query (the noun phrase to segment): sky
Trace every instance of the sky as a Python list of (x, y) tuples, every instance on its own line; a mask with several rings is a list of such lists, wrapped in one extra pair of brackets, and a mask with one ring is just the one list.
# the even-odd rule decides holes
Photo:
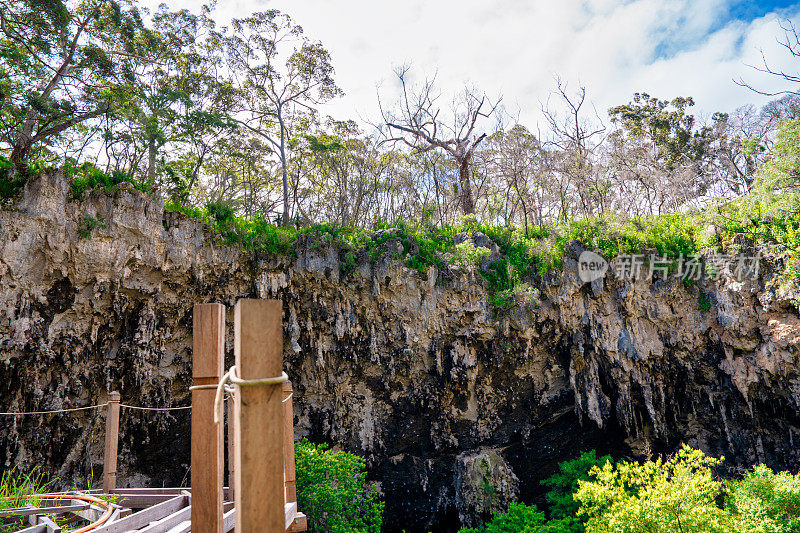
[[(787, 83), (747, 67), (761, 64), (762, 52), (772, 67), (800, 72), (800, 58), (794, 58), (776, 42), (784, 35), (778, 21), (788, 19), (800, 25), (800, 2), (709, 0), (427, 0), (219, 0), (214, 17), (220, 24), (257, 10), (278, 9), (290, 15), (310, 39), (322, 42), (332, 55), (336, 81), (346, 96), (323, 106), (322, 112), (340, 119), (378, 121), (377, 91), (387, 103), (396, 97), (397, 84), (392, 69), (408, 63), (418, 80), (434, 74), (445, 100), (468, 83), (493, 96), (500, 96), (507, 111), (532, 129), (542, 123), (540, 111), (554, 87), (557, 75), (573, 90), (583, 85), (600, 118), (607, 120), (607, 108), (629, 102), (634, 92), (646, 92), (662, 99), (691, 95), (696, 100), (695, 113), (702, 116), (748, 104), (761, 105), (770, 99), (733, 83), (740, 78), (765, 92), (786, 89)], [(195, 7), (196, 0), (168, 0), (169, 7)], [(146, 0), (143, 5), (156, 5), (154, 0)]]

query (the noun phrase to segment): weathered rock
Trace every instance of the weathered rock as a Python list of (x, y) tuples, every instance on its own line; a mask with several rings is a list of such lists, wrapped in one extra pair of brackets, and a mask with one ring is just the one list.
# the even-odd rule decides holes
[[(67, 180), (55, 175), (31, 180), (14, 209), (0, 211), (0, 411), (48, 409), (102, 403), (110, 390), (120, 390), (125, 404), (154, 406), (187, 405), (189, 400), (192, 303), (217, 301), (232, 306), (241, 297), (280, 298), (284, 308), (286, 370), (295, 385), (295, 436), (330, 442), (366, 457), (371, 478), (379, 482), (386, 499), (386, 531), (447, 531), (487, 513), (486, 501), (476, 497), (470, 468), (481, 454), (491, 453), (490, 465), (506, 480), (501, 506), (515, 494), (514, 477), (522, 500), (538, 501), (543, 490), (538, 481), (552, 473), (557, 463), (590, 448), (616, 455), (671, 451), (683, 441), (725, 458), (730, 470), (762, 460), (774, 468), (800, 467), (800, 354), (797, 285), (775, 282), (782, 273), (780, 260), (766, 260), (757, 280), (704, 282), (688, 288), (677, 279), (623, 281), (609, 272), (598, 283), (585, 284), (577, 277), (576, 258), (583, 245), (571, 244), (562, 271), (526, 280), (532, 289), (504, 312), (490, 306), (487, 285), (474, 268), (418, 271), (407, 268), (397, 257), (403, 245), (390, 237), (373, 262), (359, 251), (355, 268), (342, 270), (346, 252), (321, 238), (301, 237), (292, 256), (253, 254), (222, 245), (202, 225), (130, 189), (91, 193), (83, 201), (67, 201)], [(42, 417), (0, 418), (0, 460), (5, 466), (38, 467), (68, 487), (102, 471), (102, 413), (91, 411)], [(156, 412), (122, 410), (119, 485), (172, 485), (188, 483), (188, 411)], [(101, 224), (87, 231), (87, 216)]]
[(484, 449), (479, 451), (462, 453), (456, 458), (455, 477), (455, 503), (462, 526), (475, 527), (490, 519), (495, 512), (506, 512), (510, 503), (517, 501), (519, 481), (498, 450)]
[(473, 243), (476, 247), (480, 247), (488, 249), (493, 254), (499, 253), (499, 249), (498, 245), (482, 232), (474, 232), (472, 235)]

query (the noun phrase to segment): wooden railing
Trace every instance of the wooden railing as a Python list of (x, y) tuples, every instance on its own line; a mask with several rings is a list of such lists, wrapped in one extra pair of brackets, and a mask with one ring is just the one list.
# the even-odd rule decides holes
[[(224, 470), (224, 423), (214, 423), (216, 388), (223, 375), (225, 332), (225, 307), (221, 304), (195, 304), (193, 311), (193, 373), (191, 443), (191, 509), (181, 508), (181, 513), (190, 515), (192, 532), (221, 533), (231, 530), (235, 516), (235, 531), (243, 533), (276, 533), (284, 531), (298, 532), (307, 530), (306, 517), (297, 510), (292, 399), (291, 382), (251, 386), (236, 386), (227, 401), (228, 467), (229, 489), (223, 489)], [(234, 311), (234, 349), (236, 366), (240, 380), (256, 380), (280, 376), (282, 371), (283, 338), (280, 302), (275, 300), (239, 300)], [(120, 410), (120, 394), (112, 391), (108, 398), (104, 460), (103, 492), (116, 492), (116, 476)], [(235, 512), (228, 511), (226, 501), (234, 500)]]

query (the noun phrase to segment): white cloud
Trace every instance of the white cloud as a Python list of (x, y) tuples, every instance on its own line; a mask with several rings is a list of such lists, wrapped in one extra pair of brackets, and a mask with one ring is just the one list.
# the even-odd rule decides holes
[[(701, 112), (728, 111), (746, 103), (764, 103), (767, 99), (732, 83), (741, 76), (761, 88), (771, 91), (779, 87), (779, 80), (753, 72), (744, 64), (760, 62), (760, 48), (774, 65), (791, 68), (793, 59), (775, 41), (782, 34), (776, 13), (748, 22), (726, 21), (728, 8), (734, 0), (594, 0), (538, 1), (508, 0), (489, 3), (476, 0), (454, 0), (387, 2), (356, 0), (278, 0), (266, 2), (251, 0), (219, 0), (216, 17), (222, 21), (260, 9), (278, 8), (291, 15), (312, 39), (320, 40), (332, 54), (337, 82), (347, 94), (344, 98), (325, 106), (324, 111), (340, 118), (377, 118), (376, 83), (384, 81), (382, 89), (388, 95), (392, 82), (392, 66), (410, 62), (420, 75), (436, 72), (444, 93), (456, 91), (468, 81), (492, 94), (503, 93), (507, 107), (521, 109), (521, 121), (532, 126), (538, 119), (539, 101), (545, 100), (553, 85), (553, 74), (559, 74), (573, 87), (582, 82), (603, 116), (607, 108), (628, 101), (634, 92), (645, 90), (658, 98), (693, 95)], [(800, 21), (800, 7), (781, 13)], [(176, 7), (192, 7), (194, 1), (169, 2)]]

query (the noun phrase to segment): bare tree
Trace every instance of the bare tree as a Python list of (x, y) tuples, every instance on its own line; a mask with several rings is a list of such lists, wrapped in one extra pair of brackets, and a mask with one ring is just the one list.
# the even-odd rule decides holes
[[(549, 102), (541, 108), (544, 116), (551, 129), (554, 138), (548, 143), (558, 150), (560, 156), (557, 163), (559, 172), (567, 177), (566, 183), (573, 186), (579, 202), (579, 207), (584, 214), (591, 215), (605, 210), (604, 197), (606, 187), (601, 182), (592, 162), (592, 157), (596, 148), (601, 145), (604, 139), (605, 127), (594, 109), (596, 123), (591, 122), (586, 116), (586, 87), (580, 86), (574, 94), (568, 93), (568, 85), (556, 76), (556, 88), (553, 93), (566, 110), (563, 115), (551, 109)], [(561, 216), (565, 222), (569, 215), (567, 207), (569, 194), (567, 190), (561, 190), (562, 203)]]
[(473, 156), (477, 147), (487, 136), (486, 132), (477, 133), (476, 129), (480, 118), (489, 118), (497, 111), (501, 98), (491, 101), (485, 93), (480, 94), (476, 88), (465, 87), (463, 92), (453, 100), (448, 118), (443, 117), (437, 101), (440, 96), (435, 85), (435, 78), (427, 79), (417, 91), (409, 87), (408, 80), (409, 66), (399, 67), (395, 72), (401, 84), (402, 95), (393, 110), (384, 110), (379, 99), (383, 122), (387, 126), (386, 137), (383, 142), (401, 142), (418, 152), (426, 152), (440, 148), (454, 159), (458, 168), (460, 203), (463, 214), (472, 214), (475, 210), (475, 200), (472, 193), (471, 173)]
[[(787, 89), (775, 91), (766, 91), (756, 88), (741, 77), (737, 80), (733, 80), (736, 84), (747, 88), (759, 94), (770, 96), (789, 95), (800, 95), (800, 89), (795, 85), (800, 84), (800, 72), (791, 73), (781, 69), (776, 69), (770, 66), (762, 49), (761, 53), (762, 65), (747, 65), (751, 68), (757, 71), (779, 77), (788, 82), (796, 86), (792, 89)], [(800, 58), (800, 36), (794, 24), (791, 20), (786, 19), (780, 22), (779, 24), (784, 33), (783, 38), (777, 40), (778, 44), (786, 50), (795, 58)]]

